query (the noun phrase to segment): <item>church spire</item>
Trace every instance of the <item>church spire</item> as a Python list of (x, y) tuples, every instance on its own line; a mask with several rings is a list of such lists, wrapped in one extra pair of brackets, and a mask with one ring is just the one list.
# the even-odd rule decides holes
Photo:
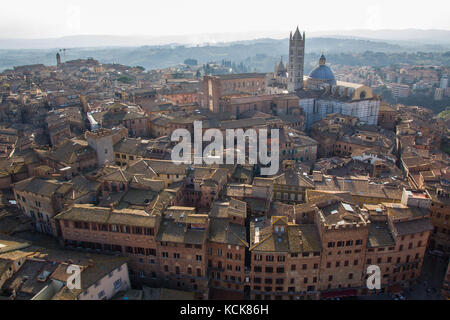
[(302, 38), (302, 37), (300, 33), (298, 25), (297, 27), (293, 37), (294, 40), (301, 40)]

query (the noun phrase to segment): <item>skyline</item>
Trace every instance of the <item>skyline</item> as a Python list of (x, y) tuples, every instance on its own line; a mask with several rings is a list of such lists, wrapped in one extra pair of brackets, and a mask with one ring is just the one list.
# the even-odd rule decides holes
[[(363, 5), (356, 0), (350, 0), (338, 2), (324, 0), (317, 4), (303, 4), (285, 0), (281, 0), (275, 5), (267, 0), (258, 1), (258, 5), (253, 1), (242, 2), (231, 0), (224, 6), (204, 0), (189, 2), (174, 0), (169, 0), (156, 6), (152, 3), (133, 0), (128, 1), (126, 5), (116, 0), (109, 1), (99, 0), (94, 2), (85, 0), (71, 1), (63, 4), (54, 0), (44, 0), (38, 3), (20, 0), (8, 5), (8, 10), (3, 10), (0, 14), (0, 39), (42, 39), (84, 35), (145, 36), (151, 37), (190, 36), (209, 34), (230, 34), (230, 41), (240, 39), (239, 35), (254, 34), (259, 36), (276, 37), (290, 31), (298, 25), (300, 29), (311, 33), (330, 30), (342, 31), (355, 30), (371, 30), (432, 29), (450, 30), (450, 4), (437, 0), (428, 0), (426, 8), (420, 1), (371, 1)], [(340, 12), (336, 18), (335, 12)]]

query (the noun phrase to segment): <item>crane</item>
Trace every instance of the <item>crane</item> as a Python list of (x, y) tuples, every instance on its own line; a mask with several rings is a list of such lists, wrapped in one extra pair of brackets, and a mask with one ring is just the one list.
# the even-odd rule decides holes
[(60, 51), (58, 52), (63, 52), (64, 60), (65, 60), (66, 55), (66, 51), (70, 50), (72, 49), (62, 48), (58, 50)]

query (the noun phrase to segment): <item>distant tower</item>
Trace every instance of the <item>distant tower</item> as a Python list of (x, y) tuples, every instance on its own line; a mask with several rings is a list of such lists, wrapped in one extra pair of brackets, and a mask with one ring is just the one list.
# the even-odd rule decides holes
[(298, 26), (294, 34), (295, 35), (290, 34), (289, 45), (289, 64), (288, 71), (289, 75), (288, 84), (288, 91), (292, 92), (303, 88), (304, 57), (305, 51), (305, 34), (303, 31), (303, 36), (301, 35)]
[(56, 54), (57, 66), (59, 67), (61, 64), (61, 57), (59, 53)]
[(204, 100), (203, 107), (214, 113), (221, 113), (220, 106), (220, 99), (222, 95), (222, 90), (220, 78), (211, 76), (204, 76), (203, 80), (203, 84)]

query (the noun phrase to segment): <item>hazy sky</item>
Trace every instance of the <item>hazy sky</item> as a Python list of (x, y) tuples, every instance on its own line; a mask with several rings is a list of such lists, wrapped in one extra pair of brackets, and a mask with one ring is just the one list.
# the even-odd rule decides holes
[(165, 36), (190, 34), (252, 32), (286, 32), (298, 26), (307, 32), (316, 31), (360, 29), (402, 29), (407, 28), (430, 29), (443, 29), (450, 30), (450, 1), (445, 0), (287, 0), (107, 0), (13, 0), (3, 4), (0, 13), (0, 38), (41, 38), (92, 34)]

